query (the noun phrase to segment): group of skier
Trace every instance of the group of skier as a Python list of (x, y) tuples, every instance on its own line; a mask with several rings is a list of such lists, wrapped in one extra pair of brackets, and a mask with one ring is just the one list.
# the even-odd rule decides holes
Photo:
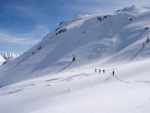
[[(101, 72), (105, 73), (105, 70), (98, 69), (98, 72), (101, 73)], [(97, 69), (95, 69), (95, 72), (97, 72)]]
[[(100, 73), (102, 73), (100, 72), (105, 73), (105, 70), (98, 69), (98, 72)], [(112, 75), (115, 75), (115, 71), (112, 71)], [(95, 69), (95, 72), (97, 72), (97, 69)]]

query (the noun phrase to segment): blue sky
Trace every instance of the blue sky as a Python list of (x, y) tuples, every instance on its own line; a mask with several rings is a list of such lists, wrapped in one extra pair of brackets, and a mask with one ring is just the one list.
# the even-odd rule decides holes
[(40, 41), (47, 34), (53, 29), (55, 29), (61, 21), (69, 19), (81, 14), (85, 14), (89, 13), (93, 14), (98, 13), (111, 13), (128, 6), (134, 5), (138, 7), (150, 7), (150, 5), (149, 0), (0, 0), (0, 52), (12, 52), (20, 54), (26, 51)]

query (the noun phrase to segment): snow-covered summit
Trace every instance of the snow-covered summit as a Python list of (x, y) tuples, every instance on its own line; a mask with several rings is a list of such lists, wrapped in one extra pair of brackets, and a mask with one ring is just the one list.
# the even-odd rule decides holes
[(137, 16), (140, 14), (142, 14), (150, 10), (150, 8), (142, 7), (140, 8), (133, 5), (132, 6), (123, 8), (123, 9), (115, 11), (118, 13), (126, 13), (130, 14), (130, 12), (132, 16), (134, 13), (134, 15), (139, 14)]
[[(132, 6), (126, 7), (120, 10), (121, 11), (132, 11), (137, 9), (133, 4)], [(118, 11), (119, 11), (119, 10), (118, 9)]]
[[(81, 15), (71, 19), (64, 21), (60, 22), (59, 26), (53, 30), (40, 42), (19, 57), (0, 68), (0, 84), (3, 86), (17, 82), (43, 76), (45, 75), (58, 73), (88, 64), (96, 62), (99, 62), (99, 65), (118, 63), (125, 63), (138, 60), (147, 59), (150, 57), (150, 44), (146, 42), (150, 34), (149, 30), (150, 26), (150, 11), (148, 8), (146, 9), (134, 7), (133, 6), (125, 9), (129, 11), (120, 11), (116, 13), (103, 15), (99, 14), (91, 15), (90, 14), (86, 15)], [(73, 53), (76, 58), (76, 62), (71, 63)], [(10, 79), (6, 81), (6, 78), (12, 78)]]

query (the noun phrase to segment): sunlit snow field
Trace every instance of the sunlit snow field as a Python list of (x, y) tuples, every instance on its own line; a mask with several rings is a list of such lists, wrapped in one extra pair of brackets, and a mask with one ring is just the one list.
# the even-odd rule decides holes
[[(99, 15), (101, 14), (89, 15), (80, 15), (66, 21), (62, 21), (58, 27), (52, 31), (40, 42), (26, 52), (24, 54), (0, 67), (0, 113), (149, 113), (150, 111), (150, 43), (148, 39), (150, 34), (149, 30), (150, 26), (150, 9), (146, 8), (137, 8), (133, 6), (118, 11), (113, 14)], [(76, 61), (72, 63), (72, 57), (74, 53)], [(114, 70), (115, 75), (111, 74)], [(106, 73), (102, 73), (104, 69)], [(101, 72), (98, 72), (100, 68)]]

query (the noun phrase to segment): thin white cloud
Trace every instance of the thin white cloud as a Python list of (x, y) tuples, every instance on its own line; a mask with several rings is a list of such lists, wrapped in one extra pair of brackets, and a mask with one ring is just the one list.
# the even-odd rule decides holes
[(7, 30), (0, 29), (0, 42), (9, 43), (18, 44), (23, 46), (26, 45), (32, 46), (37, 43), (48, 33), (49, 33), (49, 29), (46, 27), (42, 25), (38, 25), (34, 30), (29, 33), (25, 33), (21, 34), (17, 33), (12, 33), (9, 31), (5, 31)]
[(16, 53), (21, 54), (26, 51), (33, 46), (43, 39), (44, 36), (49, 33), (49, 30), (47, 26), (41, 25), (39, 25), (35, 27), (36, 28), (31, 31), (32, 32), (27, 33), (23, 33), (21, 34), (17, 33), (13, 33), (7, 30), (1, 29), (0, 30), (0, 51), (7, 52), (5, 51), (10, 52), (8, 51)]
[(36, 43), (40, 40), (38, 39), (39, 40), (35, 39), (31, 39), (29, 38), (19, 37), (14, 35), (14, 36), (11, 34), (4, 32), (0, 32), (0, 41), (6, 43), (11, 43), (23, 45), (31, 45)]

